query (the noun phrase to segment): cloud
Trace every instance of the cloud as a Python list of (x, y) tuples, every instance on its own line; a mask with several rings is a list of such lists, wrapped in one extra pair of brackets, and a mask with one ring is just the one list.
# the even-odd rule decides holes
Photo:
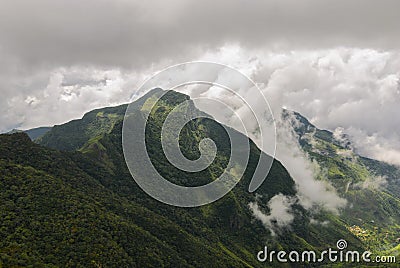
[(299, 202), (304, 208), (311, 209), (317, 206), (328, 210), (335, 213), (338, 213), (338, 209), (342, 208), (347, 204), (346, 200), (338, 196), (333, 186), (326, 180), (317, 180), (317, 177), (321, 177), (321, 171), (319, 165), (314, 161), (310, 160), (300, 147), (297, 137), (290, 122), (297, 120), (284, 119), (278, 116), (277, 121), (277, 148), (276, 157), (287, 169), (297, 184)]
[(337, 0), (320, 1), (316, 0), (295, 1), (291, 0), (254, 1), (250, 4), (245, 0), (202, 1), (188, 0), (157, 1), (95, 0), (79, 1), (41, 0), (35, 1), (5, 0), (1, 2), (0, 19), (0, 45), (6, 54), (14, 56), (25, 65), (37, 66), (44, 64), (68, 66), (86, 64), (105, 66), (133, 66), (137, 68), (147, 67), (163, 59), (174, 62), (193, 59), (193, 55), (201, 55), (205, 49), (222, 47), (224, 44), (235, 43), (247, 48), (298, 49), (315, 49), (342, 46), (388, 49), (398, 48), (400, 37), (400, 20), (398, 13), (400, 3), (395, 0), (378, 1), (368, 0), (357, 0), (353, 1)]
[(355, 189), (381, 189), (386, 187), (388, 183), (387, 178), (383, 176), (377, 176), (373, 177), (369, 177), (367, 178), (363, 181), (352, 185), (351, 187)]
[[(352, 142), (355, 144), (356, 150), (359, 153), (365, 156), (399, 166), (400, 164), (400, 145), (398, 127), (392, 128), (395, 133), (385, 133), (385, 129), (375, 131), (369, 134), (368, 132), (362, 129), (355, 128), (350, 126), (346, 131), (348, 132), (351, 137)], [(382, 117), (382, 120), (386, 121), (390, 121), (390, 119)], [(399, 116), (395, 112), (394, 116)], [(387, 115), (392, 117), (393, 115)]]
[(266, 53), (259, 56), (258, 68), (253, 75), (255, 80), (262, 84), (264, 91), (277, 114), (283, 106), (299, 112), (311, 120), (317, 127), (333, 131), (339, 127), (347, 134), (357, 152), (365, 156), (400, 165), (400, 112), (398, 105), (400, 98), (400, 53), (396, 51), (389, 52), (366, 49), (339, 48), (319, 51), (294, 51), (290, 53)]
[(329, 225), (330, 222), (326, 220), (327, 221), (321, 221), (311, 218), (310, 221), (310, 223), (316, 225), (325, 226)]
[(0, 131), (7, 131), (13, 128), (17, 128), (26, 129), (39, 126), (44, 126), (64, 123), (69, 120), (80, 118), (86, 112), (93, 109), (106, 106), (110, 106), (128, 102), (132, 89), (143, 77), (132, 72), (128, 74), (118, 70), (110, 70), (82, 67), (75, 67), (73, 68), (57, 68), (48, 73), (44, 71), (36, 74), (13, 78), (10, 84), (9, 90), (2, 92), (3, 97), (0, 101)]
[(276, 231), (283, 227), (290, 225), (293, 221), (294, 217), (292, 209), (292, 205), (296, 202), (296, 199), (292, 197), (286, 196), (282, 194), (278, 194), (271, 198), (269, 202), (268, 201), (269, 213), (265, 214), (260, 208), (257, 202), (253, 202), (249, 203), (249, 207), (253, 214), (256, 219), (260, 220), (265, 227), (271, 230), (272, 234), (274, 235)]
[[(279, 114), (283, 107), (300, 112), (319, 127), (334, 131), (340, 126), (343, 133), (347, 134), (357, 152), (365, 156), (395, 164), (400, 164), (400, 112), (398, 105), (400, 98), (399, 80), (400, 76), (400, 53), (396, 51), (380, 51), (371, 49), (339, 48), (320, 50), (299, 50), (287, 52), (275, 52), (271, 50), (253, 50), (234, 45), (227, 45), (215, 50), (210, 50), (195, 59), (221, 62), (240, 69), (258, 83), (267, 97), (275, 114)], [(4, 131), (14, 127), (26, 127), (55, 124), (78, 117), (92, 108), (127, 102), (130, 96), (139, 86), (145, 77), (162, 68), (162, 63), (156, 64), (149, 68), (137, 71), (120, 68), (111, 68), (79, 65), (71, 67), (42, 67), (33, 71), (27, 66), (20, 68), (22, 63), (11, 59), (9, 55), (3, 54), (6, 64), (1, 66), (0, 79), (1, 92), (3, 97), (0, 101), (1, 105), (0, 129)], [(63, 76), (59, 86), (53, 81), (58, 74)]]
[[(90, 108), (125, 102), (144, 77), (171, 64), (198, 59), (208, 59), (238, 67), (262, 85), (276, 114), (284, 106), (302, 113), (320, 127), (333, 130), (341, 126), (349, 135), (358, 153), (394, 164), (400, 164), (400, 153), (399, 78), (400, 60), (399, 51), (400, 31), (399, 0), (378, 1), (367, 0), (345, 1), (330, 1), (308, 0), (299, 2), (287, 0), (247, 2), (243, 1), (130, 1), (122, 0), (111, 1), (100, 0), (76, 1), (40, 0), (36, 1), (6, 0), (1, 2), (0, 17), (0, 78), (1, 106), (0, 130), (4, 131), (14, 127), (27, 127), (53, 124), (79, 116)], [(120, 78), (107, 79), (95, 77), (108, 72), (121, 72)], [(57, 86), (57, 77), (61, 72), (62, 80)]]

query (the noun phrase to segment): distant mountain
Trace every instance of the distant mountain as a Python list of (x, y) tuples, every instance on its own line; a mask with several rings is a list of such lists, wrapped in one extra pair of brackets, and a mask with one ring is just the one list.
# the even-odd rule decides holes
[(48, 132), (53, 128), (51, 127), (40, 127), (36, 128), (25, 130), (14, 129), (6, 134), (11, 134), (21, 132), (23, 132), (27, 134), (31, 140), (35, 140), (39, 138)]
[(349, 230), (363, 241), (370, 250), (383, 252), (390, 251), (399, 246), (400, 228), (400, 168), (396, 166), (361, 156), (354, 151), (350, 139), (345, 135), (335, 136), (332, 132), (319, 129), (298, 113), (286, 110), (283, 114), (285, 118), (290, 121), (297, 136), (300, 145), (312, 160), (317, 161), (323, 171), (322, 177), (329, 180), (341, 196), (347, 199), (351, 204), (342, 212), (341, 217)]
[[(342, 217), (322, 210), (316, 214), (306, 210), (297, 201), (290, 206), (295, 218), (290, 226), (278, 227), (278, 223), (274, 224), (275, 235), (258, 220), (254, 216), (249, 207), (250, 202), (257, 202), (264, 214), (269, 215), (268, 201), (280, 194), (296, 199), (296, 185), (283, 165), (275, 160), (265, 181), (255, 193), (250, 194), (247, 190), (261, 152), (252, 141), (249, 164), (243, 177), (232, 191), (221, 199), (211, 204), (196, 208), (181, 208), (163, 204), (150, 197), (140, 189), (131, 176), (126, 166), (122, 151), (122, 121), (127, 105), (93, 110), (82, 118), (54, 127), (34, 143), (24, 134), (0, 135), (0, 212), (3, 220), (0, 226), (0, 267), (37, 266), (54, 267), (269, 267), (289, 266), (281, 263), (260, 263), (256, 257), (257, 252), (266, 246), (276, 250), (314, 250), (319, 252), (330, 247), (335, 248), (337, 239), (346, 239), (352, 250), (378, 247), (374, 243), (363, 238), (353, 226), (359, 217), (365, 217), (364, 222), (370, 222), (377, 217), (390, 216), (389, 222), (379, 224), (379, 232), (392, 230), (386, 239), (380, 233), (375, 236), (383, 240), (387, 246), (395, 233), (399, 205), (394, 194), (378, 189), (365, 193), (357, 188), (357, 183), (365, 181), (362, 177), (366, 169), (360, 170), (361, 164), (353, 166), (339, 159), (338, 153), (332, 150), (338, 147), (329, 132), (323, 131), (317, 136), (323, 146), (315, 149), (306, 139), (307, 135), (320, 131), (309, 123), (296, 130), (303, 147), (310, 155), (331, 170), (328, 177), (341, 193), (356, 204), (358, 195), (370, 211), (366, 213), (359, 211), (363, 206), (355, 206), (354, 215), (349, 211)], [(181, 185), (193, 186), (207, 183), (220, 175), (227, 163), (231, 149), (223, 127), (213, 119), (195, 119), (184, 127), (179, 138), (182, 154), (194, 160), (199, 156), (198, 143), (201, 138), (212, 137), (219, 149), (215, 161), (206, 169), (197, 173), (187, 173), (173, 167), (163, 154), (160, 139), (160, 129), (170, 110), (190, 97), (173, 91), (168, 91), (157, 103), (151, 113), (146, 131), (146, 141), (149, 148), (149, 155), (155, 167), (166, 179)], [(153, 95), (163, 93), (159, 88), (150, 92), (135, 102), (135, 116), (141, 117), (143, 108)], [(374, 193), (380, 200), (367, 199), (368, 193)], [(314, 218), (325, 220), (329, 224), (315, 224)], [(384, 172), (388, 170), (374, 162)], [(197, 109), (192, 105), (188, 109)]]

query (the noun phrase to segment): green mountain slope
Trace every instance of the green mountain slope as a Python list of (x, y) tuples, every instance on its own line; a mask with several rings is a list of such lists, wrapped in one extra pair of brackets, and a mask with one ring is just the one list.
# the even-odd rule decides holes
[(81, 148), (88, 140), (92, 138), (108, 132), (112, 129), (114, 124), (122, 117), (126, 109), (126, 104), (121, 106), (94, 110), (84, 115), (82, 119), (72, 121), (62, 125), (56, 125), (48, 132), (41, 137), (37, 139), (38, 143), (50, 148), (56, 148), (65, 151), (72, 151)]
[(298, 137), (299, 143), (312, 160), (316, 160), (324, 171), (320, 179), (328, 179), (335, 187), (340, 195), (348, 200), (350, 204), (343, 212), (341, 216), (350, 231), (360, 238), (369, 249), (375, 252), (385, 252), (394, 248), (398, 247), (400, 234), (400, 169), (395, 166), (361, 156), (354, 152), (350, 142), (346, 136), (336, 137), (332, 132), (319, 129), (310, 123), (306, 118), (295, 112), (285, 111), (284, 115), (290, 120)]

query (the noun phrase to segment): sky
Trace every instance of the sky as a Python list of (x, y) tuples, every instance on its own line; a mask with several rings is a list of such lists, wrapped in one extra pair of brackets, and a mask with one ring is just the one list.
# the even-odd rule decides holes
[[(148, 77), (169, 66), (183, 62), (203, 60), (225, 64), (236, 68), (251, 78), (265, 94), (276, 116), (284, 108), (300, 112), (318, 127), (349, 136), (357, 153), (400, 166), (400, 21), (398, 0), (325, 0), (283, 0), (265, 1), (223, 0), (217, 1), (171, 0), (167, 1), (103, 0), (68, 1), (50, 0), (25, 1), (17, 0), (0, 0), (0, 133), (16, 128), (22, 129), (59, 124), (81, 117), (84, 113), (96, 108), (127, 103), (132, 95)], [(345, 204), (334, 192), (324, 190), (325, 186), (314, 182), (320, 193), (309, 191), (313, 175), (309, 162), (298, 149), (289, 151), (282, 145), (277, 153), (298, 183), (303, 206), (310, 200), (326, 204), (334, 209)], [(288, 206), (294, 201), (279, 195), (268, 204), (284, 224), (292, 220)], [(257, 204), (250, 206), (261, 221), (268, 223), (274, 215), (259, 215)], [(211, 87), (207, 95), (218, 94)]]
[(400, 164), (400, 113), (399, 109), (400, 29), (399, 2), (359, 0), (351, 1), (289, 1), (229, 1), (128, 1), (124, 0), (108, 1), (59, 1), (49, 0), (27, 1), (10, 1), (0, 0), (0, 93), (0, 131), (57, 124), (79, 117), (94, 108), (125, 103), (146, 77), (173, 64), (196, 60), (208, 60), (232, 66), (244, 72), (261, 85), (273, 106), (293, 109), (308, 117), (316, 125), (333, 131), (339, 127), (352, 137), (356, 147), (362, 154), (392, 163)]

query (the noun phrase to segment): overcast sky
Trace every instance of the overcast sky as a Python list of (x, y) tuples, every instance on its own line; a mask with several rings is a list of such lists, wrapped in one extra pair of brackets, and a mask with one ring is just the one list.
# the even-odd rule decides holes
[(304, 114), (320, 127), (333, 130), (340, 127), (350, 135), (362, 154), (400, 165), (400, 97), (399, 88), (400, 66), (400, 1), (341, 0), (329, 1), (312, 0), (298, 1), (281, 0), (271, 1), (192, 1), (186, 0), (152, 1), (104, 0), (74, 1), (40, 0), (34, 1), (0, 0), (0, 131), (7, 131), (13, 128), (28, 128), (62, 123), (71, 119), (81, 117), (83, 113), (94, 108), (128, 102), (130, 96), (145, 78), (170, 65), (193, 60), (210, 60), (237, 67), (259, 83), (276, 110), (284, 106)]

